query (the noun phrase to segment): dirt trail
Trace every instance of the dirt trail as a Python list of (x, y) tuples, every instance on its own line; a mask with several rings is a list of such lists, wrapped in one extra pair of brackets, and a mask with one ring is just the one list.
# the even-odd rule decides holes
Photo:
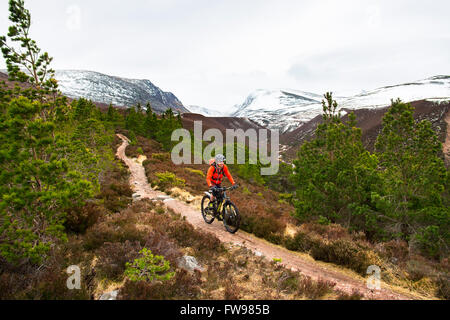
[(333, 265), (315, 261), (306, 255), (293, 252), (279, 246), (271, 244), (266, 241), (240, 230), (236, 234), (232, 235), (225, 230), (223, 224), (215, 221), (213, 224), (209, 225), (205, 223), (198, 209), (186, 203), (174, 199), (162, 192), (152, 190), (146, 178), (145, 170), (141, 164), (135, 160), (128, 158), (125, 154), (125, 150), (129, 143), (129, 139), (120, 134), (116, 135), (123, 140), (123, 143), (117, 150), (116, 156), (127, 164), (130, 170), (130, 183), (134, 192), (142, 198), (146, 198), (162, 200), (167, 207), (182, 215), (195, 227), (211, 233), (215, 235), (223, 242), (230, 242), (236, 245), (244, 246), (255, 253), (266, 257), (270, 262), (274, 258), (282, 259), (282, 263), (287, 267), (300, 272), (305, 275), (310, 277), (314, 280), (320, 279), (337, 283), (335, 287), (347, 293), (352, 293), (353, 290), (357, 290), (367, 298), (372, 299), (421, 299), (415, 294), (409, 294), (406, 289), (396, 289), (404, 293), (395, 292), (393, 288), (382, 282), (381, 289), (372, 291), (367, 288), (365, 279), (352, 273), (340, 269)]

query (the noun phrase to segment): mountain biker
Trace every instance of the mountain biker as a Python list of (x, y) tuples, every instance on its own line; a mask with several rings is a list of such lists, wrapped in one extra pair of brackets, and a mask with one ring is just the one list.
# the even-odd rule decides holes
[(216, 197), (220, 194), (220, 190), (223, 177), (224, 173), (234, 187), (235, 183), (227, 167), (224, 162), (226, 161), (225, 157), (221, 154), (217, 154), (214, 158), (209, 161), (210, 165), (208, 170), (206, 180), (211, 192), (212, 192), (211, 202), (213, 202)]

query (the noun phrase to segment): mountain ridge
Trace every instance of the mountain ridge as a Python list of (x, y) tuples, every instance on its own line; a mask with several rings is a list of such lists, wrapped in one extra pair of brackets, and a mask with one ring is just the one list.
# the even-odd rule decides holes
[[(288, 89), (278, 89), (272, 90), (258, 89), (249, 94), (242, 104), (238, 106), (237, 110), (231, 116), (246, 117), (262, 125), (266, 126), (270, 129), (278, 129), (283, 133), (287, 133), (295, 130), (295, 129), (313, 119), (322, 113), (322, 107), (321, 103), (323, 96), (313, 93), (304, 91)], [(368, 90), (352, 96), (334, 96), (340, 110), (343, 110), (343, 116), (349, 110), (383, 108), (390, 105), (390, 100), (399, 98), (406, 102), (425, 100), (432, 101), (445, 101), (450, 100), (450, 76), (442, 75), (438, 75), (424, 79), (406, 83), (381, 87), (372, 90)]]
[[(100, 72), (88, 70), (62, 69), (55, 71), (55, 77), (58, 82), (59, 89), (62, 93), (70, 98), (77, 99), (82, 97), (91, 100), (95, 102), (109, 105), (110, 104), (121, 107), (130, 107), (139, 103), (144, 107), (149, 102), (154, 112), (161, 113), (170, 108), (179, 112), (188, 112), (179, 99), (171, 92), (166, 92), (162, 90), (148, 79), (133, 79), (105, 74)], [(7, 70), (2, 69), (1, 72), (7, 74)]]

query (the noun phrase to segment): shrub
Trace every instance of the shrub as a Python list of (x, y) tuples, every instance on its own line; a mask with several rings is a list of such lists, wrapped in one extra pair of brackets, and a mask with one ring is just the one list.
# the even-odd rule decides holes
[(100, 193), (96, 198), (103, 199), (105, 207), (109, 210), (113, 212), (117, 212), (127, 207), (131, 202), (132, 191), (129, 184), (128, 180), (129, 174), (127, 170), (114, 165), (114, 167), (110, 170), (105, 171), (100, 180), (101, 186)]
[[(45, 267), (40, 267), (30, 264), (23, 264), (19, 266), (8, 263), (5, 259), (0, 258), (0, 269), (2, 270), (0, 276), (0, 300), (23, 300), (27, 299), (34, 300), (86, 300), (90, 298), (89, 287), (89, 282), (86, 278), (82, 279), (80, 290), (69, 290), (66, 285), (68, 275), (66, 271), (67, 266), (76, 262), (72, 261), (66, 261), (63, 256), (60, 250), (55, 249), (49, 252)], [(82, 268), (81, 275), (86, 274)]]
[(364, 276), (368, 266), (373, 264), (380, 265), (381, 258), (369, 249), (361, 244), (356, 243), (348, 239), (326, 240), (317, 235), (305, 233), (304, 231), (298, 231), (294, 237), (285, 237), (283, 240), (283, 245), (290, 250), (310, 253), (313, 258), (322, 261), (329, 262), (348, 267)]
[(342, 291), (339, 291), (339, 296), (338, 294), (337, 300), (360, 300), (364, 297), (363, 296), (358, 290), (354, 289), (351, 294), (348, 294)]
[(283, 240), (283, 245), (288, 249), (294, 251), (305, 252), (309, 252), (313, 246), (318, 246), (321, 241), (319, 237), (308, 234), (301, 231), (298, 231), (295, 235), (294, 237), (285, 237)]
[(350, 239), (352, 238), (349, 234), (347, 229), (342, 226), (338, 224), (323, 224), (312, 222), (302, 224), (302, 228), (305, 232), (309, 232), (314, 233), (322, 237), (330, 240), (343, 239)]
[(295, 273), (294, 273), (289, 270), (287, 270), (281, 274), (278, 280), (278, 289), (291, 293), (299, 290), (299, 280)]
[(408, 243), (404, 241), (398, 239), (396, 240), (392, 240), (388, 242), (384, 243), (383, 242), (382, 249), (383, 253), (385, 254), (387, 258), (393, 260), (393, 258), (397, 259), (399, 261), (406, 261), (408, 258), (409, 254), (409, 250)]
[(314, 281), (309, 277), (305, 276), (299, 281), (298, 288), (298, 293), (306, 296), (311, 299), (317, 299), (322, 297), (326, 294), (332, 292), (335, 285), (335, 283), (318, 279), (318, 281)]
[(243, 194), (247, 195), (251, 195), (252, 194), (246, 186), (245, 185), (242, 189)]
[(279, 200), (292, 204), (293, 202), (293, 194), (287, 193), (280, 193), (279, 196)]
[(174, 272), (169, 272), (170, 268), (170, 264), (169, 261), (166, 261), (163, 256), (153, 255), (151, 251), (145, 248), (143, 248), (139, 253), (144, 257), (135, 259), (133, 263), (126, 263), (126, 267), (125, 274), (131, 281), (138, 281), (145, 280), (143, 281), (164, 280), (169, 280), (174, 276)]
[(166, 161), (170, 160), (170, 153), (153, 153), (151, 157), (156, 160), (162, 161)]
[(325, 241), (318, 243), (311, 248), (311, 255), (316, 259), (337, 264), (348, 267), (364, 276), (369, 265), (380, 265), (380, 258), (375, 254), (349, 240), (337, 240), (335, 241)]
[(441, 297), (449, 301), (450, 297), (450, 277), (448, 273), (443, 275), (443, 273), (438, 275), (436, 282), (437, 286), (437, 293), (436, 291), (437, 296)]
[(242, 216), (241, 225), (241, 229), (254, 234), (256, 236), (278, 244), (280, 241), (280, 237), (275, 235), (281, 231), (279, 230), (284, 230), (284, 224), (272, 217), (262, 215), (258, 215), (258, 213), (250, 213), (249, 211), (241, 212), (241, 218)]
[(226, 300), (239, 300), (240, 298), (240, 292), (239, 288), (232, 280), (228, 279), (225, 283), (224, 298)]
[(144, 246), (152, 251), (153, 253), (164, 256), (168, 261), (175, 265), (178, 258), (182, 256), (182, 254), (177, 245), (162, 231), (152, 232), (145, 238), (145, 242)]
[(66, 230), (77, 233), (84, 233), (87, 229), (93, 225), (98, 221), (99, 217), (105, 214), (104, 208), (93, 203), (86, 203), (83, 207), (78, 207), (70, 208), (67, 213), (64, 225)]
[[(108, 220), (96, 224), (87, 230), (84, 239), (83, 247), (87, 250), (91, 250), (99, 248), (106, 242), (123, 242), (127, 240), (132, 241), (138, 241), (144, 245), (147, 234), (144, 230), (137, 229), (135, 224), (130, 221), (126, 221), (122, 222), (108, 218)], [(129, 214), (128, 217), (132, 217)]]
[(97, 251), (98, 257), (98, 263), (96, 267), (98, 276), (105, 277), (114, 280), (118, 279), (124, 272), (126, 267), (126, 263), (134, 260), (138, 255), (139, 251), (142, 248), (139, 242), (131, 242), (127, 240), (123, 243), (118, 242), (114, 243), (106, 243)]
[(160, 282), (153, 282), (139, 281), (135, 282), (127, 280), (119, 293), (118, 299), (129, 300), (144, 300), (155, 299), (160, 300), (175, 299), (194, 299), (198, 297), (201, 292), (199, 286), (201, 282), (198, 275), (192, 275), (182, 269), (177, 271), (174, 277), (164, 283)]
[(199, 175), (201, 177), (205, 177), (205, 175), (203, 171), (190, 168), (186, 168), (186, 170), (192, 173)]
[(197, 252), (197, 256), (210, 256), (216, 253), (223, 252), (224, 248), (219, 239), (215, 236), (203, 231), (197, 230), (190, 224), (184, 221), (178, 220), (172, 223), (168, 228), (167, 232), (169, 236), (177, 241), (178, 245), (185, 247), (193, 247)]
[(175, 174), (167, 171), (165, 172), (160, 172), (156, 173), (156, 175), (158, 179), (157, 183), (159, 187), (163, 190), (165, 190), (169, 189), (173, 187), (184, 187), (185, 185), (185, 180), (183, 179), (177, 178)]

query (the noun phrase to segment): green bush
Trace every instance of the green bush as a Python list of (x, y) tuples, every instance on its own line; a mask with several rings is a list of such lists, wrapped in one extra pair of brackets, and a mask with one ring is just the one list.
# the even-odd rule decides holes
[(185, 185), (185, 180), (180, 178), (177, 178), (175, 174), (171, 172), (165, 171), (167, 172), (160, 172), (156, 173), (156, 175), (158, 179), (157, 184), (162, 190), (166, 190), (172, 187), (184, 187)]
[(287, 193), (280, 193), (279, 196), (279, 200), (289, 203), (293, 204), (293, 194)]
[(155, 159), (161, 161), (165, 161), (170, 159), (170, 154), (168, 153), (153, 153), (152, 155), (152, 159)]
[(204, 171), (203, 173), (201, 170), (191, 169), (193, 168), (186, 168), (186, 170), (192, 173), (199, 175), (201, 177), (205, 177)]
[(242, 193), (246, 195), (250, 195), (251, 193), (247, 187), (245, 185), (242, 190)]
[(163, 256), (153, 255), (151, 251), (145, 248), (144, 248), (138, 253), (144, 257), (140, 258), (136, 258), (133, 263), (126, 262), (126, 266), (125, 275), (132, 281), (143, 281), (164, 280), (170, 280), (174, 276), (175, 272), (169, 272), (170, 268), (170, 264), (169, 261), (166, 261)]

